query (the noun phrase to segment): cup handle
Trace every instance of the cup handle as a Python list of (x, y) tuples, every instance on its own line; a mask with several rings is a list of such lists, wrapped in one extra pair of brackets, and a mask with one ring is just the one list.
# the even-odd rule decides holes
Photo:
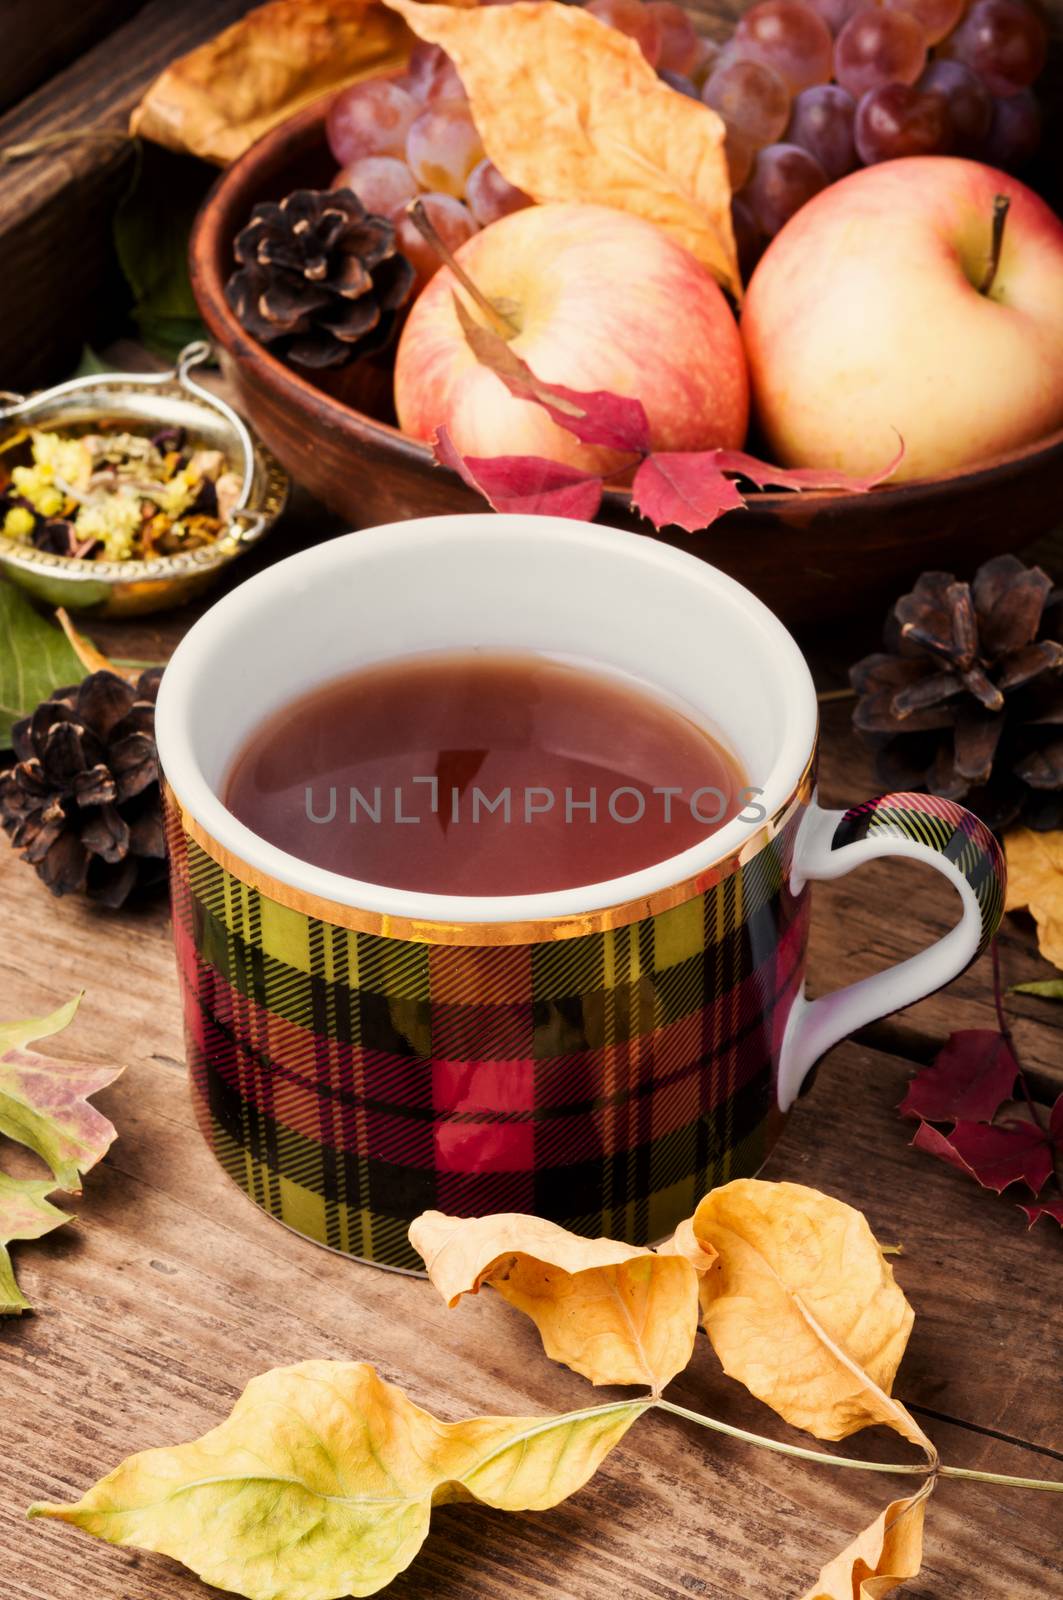
[(887, 969), (809, 1002), (802, 991), (795, 1000), (783, 1035), (778, 1074), (778, 1101), (783, 1112), (791, 1108), (811, 1067), (838, 1041), (870, 1022), (909, 1005), (951, 982), (988, 946), (1003, 916), (1006, 868), (1002, 852), (992, 832), (974, 814), (951, 801), (920, 793), (891, 793), (846, 811), (821, 809), (814, 798), (798, 830), (791, 873), (791, 889), (797, 894), (809, 881), (835, 879), (878, 857), (897, 857), (926, 862), (947, 878), (959, 893), (963, 910), (959, 923), (927, 949)]

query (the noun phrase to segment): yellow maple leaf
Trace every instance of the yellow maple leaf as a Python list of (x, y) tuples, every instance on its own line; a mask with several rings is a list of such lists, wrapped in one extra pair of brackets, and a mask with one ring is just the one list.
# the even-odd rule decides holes
[(29, 1514), (64, 1521), (115, 1544), (151, 1550), (178, 1559), (206, 1582), (254, 1600), (329, 1600), (374, 1594), (410, 1565), (428, 1533), (432, 1506), (466, 1499), (504, 1510), (546, 1510), (580, 1489), (652, 1401), (630, 1400), (556, 1417), (483, 1417), (447, 1424), (423, 1410), (366, 1364), (310, 1361), (253, 1378), (227, 1420), (197, 1441), (134, 1455), (70, 1506), (38, 1503)]
[(814, 1189), (792, 1183), (737, 1180), (707, 1194), (691, 1219), (679, 1228), (671, 1247), (692, 1262), (699, 1274), (702, 1322), (725, 1370), (790, 1423), (823, 1439), (837, 1440), (874, 1423), (888, 1424), (933, 1457), (934, 1447), (890, 1390), (913, 1323), (913, 1313), (862, 1213)]
[(549, 1221), (525, 1214), (504, 1214), (464, 1220), (430, 1210), (410, 1227), (410, 1240), (425, 1261), (431, 1282), (451, 1307), (486, 1283), (537, 1324), (547, 1355), (600, 1385), (644, 1384), (657, 1392), (689, 1363), (697, 1328), (698, 1294), (696, 1273), (686, 1260), (604, 1238), (580, 1237)]
[(1038, 944), (1042, 956), (1063, 971), (1063, 831), (1037, 832), (1026, 827), (1018, 827), (1008, 832), (1004, 839), (1008, 876), (1005, 910), (1028, 909), (1036, 924)]
[(731, 195), (722, 121), (710, 108), (669, 88), (647, 63), (637, 42), (575, 5), (539, 0), (465, 10), (410, 0), (384, 0), (420, 38), (439, 44), (451, 56), (463, 82), (486, 153), (507, 179), (539, 202), (583, 202), (610, 205), (656, 223), (687, 249), (722, 283), (740, 297), (741, 284), (730, 214)]
[(816, 1582), (803, 1596), (803, 1600), (881, 1600), (907, 1579), (918, 1574), (922, 1560), (923, 1529), (928, 1490), (924, 1489), (914, 1496), (894, 1501), (833, 1560), (822, 1569)]

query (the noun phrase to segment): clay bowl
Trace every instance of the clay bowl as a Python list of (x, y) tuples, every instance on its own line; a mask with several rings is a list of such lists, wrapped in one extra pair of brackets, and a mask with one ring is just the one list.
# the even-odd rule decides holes
[[(921, 482), (881, 487), (866, 495), (749, 493), (747, 510), (728, 513), (704, 534), (654, 533), (618, 491), (607, 492), (598, 520), (645, 533), (710, 561), (753, 590), (785, 621), (796, 624), (840, 618), (884, 603), (926, 568), (971, 572), (980, 558), (1022, 547), (1057, 524), (1063, 430), (1035, 445), (968, 470)], [(233, 266), (232, 241), (259, 200), (278, 199), (298, 186), (326, 187), (335, 170), (323, 138), (326, 100), (309, 105), (261, 140), (219, 178), (197, 220), (191, 242), (192, 281), (198, 304), (250, 423), (292, 476), (355, 528), (413, 517), (484, 509), (484, 504), (450, 472), (434, 466), (428, 449), (393, 426), (388, 367), (364, 364), (332, 385), (331, 394), (283, 364), (243, 331), (225, 302), (223, 286)]]

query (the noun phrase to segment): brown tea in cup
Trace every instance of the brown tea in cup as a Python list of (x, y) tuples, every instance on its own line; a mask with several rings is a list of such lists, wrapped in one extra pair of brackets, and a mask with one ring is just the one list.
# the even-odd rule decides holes
[(223, 799), (232, 814), (270, 844), (316, 866), (366, 882), (439, 895), (511, 895), (555, 891), (617, 878), (678, 854), (716, 831), (742, 811), (752, 793), (736, 759), (693, 713), (637, 680), (571, 660), (522, 651), (432, 651), (369, 666), (297, 697), (253, 731), (230, 769)]

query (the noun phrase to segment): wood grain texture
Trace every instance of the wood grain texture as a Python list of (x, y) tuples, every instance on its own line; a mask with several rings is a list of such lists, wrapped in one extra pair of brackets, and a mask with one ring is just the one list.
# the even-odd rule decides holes
[[(21, 1280), (38, 1312), (0, 1325), (0, 1593), (24, 1600), (195, 1600), (209, 1591), (165, 1559), (100, 1545), (59, 1526), (23, 1521), (24, 1507), (36, 1498), (70, 1499), (131, 1451), (191, 1437), (221, 1420), (250, 1376), (273, 1365), (311, 1357), (370, 1360), (439, 1414), (546, 1411), (587, 1404), (589, 1388), (544, 1358), (530, 1324), (489, 1294), (448, 1313), (429, 1286), (334, 1257), (276, 1226), (225, 1180), (196, 1133), (185, 1081), (175, 976), (163, 906), (108, 916), (75, 901), (55, 902), (8, 849), (0, 852), (0, 898), (7, 928), (0, 963), (4, 1015), (41, 1013), (84, 985), (82, 1014), (56, 1051), (125, 1061), (126, 1076), (97, 1098), (121, 1134), (108, 1159), (88, 1178), (76, 1225), (16, 1251)], [(1029, 1235), (1019, 1211), (910, 1148), (911, 1128), (894, 1114), (913, 1064), (900, 1054), (851, 1042), (834, 1050), (796, 1110), (765, 1175), (816, 1185), (864, 1209), (880, 1239), (904, 1245), (895, 1269), (916, 1310), (916, 1327), (897, 1385), (951, 1462), (1030, 1476), (1063, 1476), (1058, 1305), (1060, 1238), (1043, 1223)], [(660, 1416), (643, 1420), (588, 1488), (551, 1514), (512, 1517), (468, 1507), (441, 1511), (422, 1556), (390, 1592), (399, 1600), (617, 1600), (750, 1600), (794, 1596), (905, 1481), (842, 1473), (784, 1460)], [(1058, 1503), (956, 1482), (941, 1488), (929, 1513), (925, 1571), (902, 1592), (913, 1600), (1022, 1600), (1055, 1592), (1063, 1557)], [(948, 888), (931, 873), (912, 876), (901, 932), (894, 880), (876, 868), (816, 896), (811, 983), (817, 991), (926, 942), (951, 916)], [(692, 1367), (670, 1391), (681, 1402), (777, 1437), (797, 1437), (725, 1377), (702, 1338)], [(963, 981), (910, 1014), (920, 1038), (987, 1021), (988, 964), (984, 960)], [(864, 794), (869, 781), (839, 705), (826, 718), (824, 793), (832, 801)], [(191, 614), (95, 630), (115, 654), (167, 654)], [(1015, 922), (1006, 935), (1013, 978), (1040, 970), (1029, 929)], [(278, 533), (272, 556), (329, 528), (305, 509)], [(1058, 1076), (1058, 1029), (1031, 1017), (1026, 1038)], [(904, 1459), (904, 1446), (877, 1430), (842, 1447), (882, 1459)]]
[(110, 31), (128, 19), (142, 4), (144, 0), (81, 0), (74, 6), (67, 0), (5, 0), (0, 10), (0, 111), (16, 103), (85, 50), (104, 38)]
[[(110, 337), (125, 294), (113, 256), (111, 218), (132, 174), (129, 142), (76, 141), (0, 168), (0, 251), (3, 257), (4, 314), (0, 334), (0, 387), (18, 389), (53, 381), (75, 365), (83, 343), (106, 331)], [(247, 0), (150, 0), (134, 16), (0, 118), (0, 149), (63, 130), (89, 127), (125, 130), (129, 114), (146, 86), (166, 64), (249, 9)]]

